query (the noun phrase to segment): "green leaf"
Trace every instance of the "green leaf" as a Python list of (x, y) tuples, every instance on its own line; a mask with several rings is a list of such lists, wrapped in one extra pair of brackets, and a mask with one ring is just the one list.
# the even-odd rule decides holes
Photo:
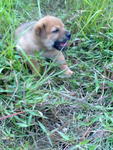
[(89, 140), (85, 139), (87, 140), (85, 140), (81, 142), (80, 141), (80, 145), (84, 145), (89, 143)]
[(96, 145), (91, 145), (93, 146), (89, 146), (89, 150), (96, 150), (97, 145), (96, 147)]
[(30, 124), (24, 123), (17, 123), (17, 125), (21, 127), (26, 127), (24, 128), (31, 126), (33, 124), (28, 125)]
[(50, 144), (51, 144), (51, 147), (53, 145), (51, 140), (50, 137), (50, 133), (42, 123), (38, 121), (39, 125), (44, 133), (46, 133), (48, 139)]
[(69, 135), (67, 135), (63, 133), (58, 131), (58, 132), (62, 138), (66, 141), (70, 141), (70, 139)]
[(98, 91), (100, 86), (99, 83), (98, 78), (96, 72), (95, 75), (95, 82), (96, 90), (96, 94)]
[(40, 122), (38, 121), (40, 128), (41, 126), (42, 131), (48, 135), (49, 135), (48, 132), (48, 131), (44, 125)]

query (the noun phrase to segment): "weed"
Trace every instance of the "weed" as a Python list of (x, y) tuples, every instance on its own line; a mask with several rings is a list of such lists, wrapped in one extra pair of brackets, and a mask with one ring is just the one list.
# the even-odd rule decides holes
[[(38, 1), (30, 0), (26, 1), (10, 0), (0, 0), (0, 20), (1, 24), (0, 29), (0, 117), (0, 150), (31, 150), (29, 149), (37, 150), (54, 150), (112, 150), (113, 148), (113, 79), (113, 49), (112, 51), (113, 43), (113, 9), (112, 0), (56, 0), (58, 1), (50, 0), (47, 1), (43, 0), (36, 0)], [(40, 60), (46, 71), (42, 70), (37, 77), (30, 73), (28, 68), (25, 64), (26, 59), (30, 61), (28, 57), (24, 54), (24, 59), (15, 50), (14, 31), (19, 24), (30, 20), (36, 20), (47, 14), (59, 16), (63, 20), (67, 27), (72, 33), (72, 43), (76, 42), (76, 38), (80, 39), (79, 45), (70, 46), (66, 54), (68, 62), (75, 73), (73, 77), (68, 79), (63, 79), (59, 77), (60, 72), (56, 68), (56, 74), (52, 68), (54, 67), (52, 63), (49, 64), (37, 56)]]

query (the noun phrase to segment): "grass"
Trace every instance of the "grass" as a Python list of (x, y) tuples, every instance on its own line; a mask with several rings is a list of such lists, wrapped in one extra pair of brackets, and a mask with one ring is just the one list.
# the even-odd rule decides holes
[[(25, 1), (11, 0), (0, 0), (0, 36), (2, 37), (0, 40), (0, 115), (2, 120), (0, 122), (0, 150), (59, 150), (113, 150), (113, 49), (112, 51), (113, 43), (113, 9), (112, 0), (59, 0), (55, 2), (54, 0), (49, 1), (39, 0), (36, 1), (32, 0)], [(44, 69), (40, 70), (42, 77), (36, 77), (28, 71), (30, 70), (25, 65), (26, 56), (24, 60), (15, 50), (14, 33), (15, 29), (20, 23), (37, 19), (47, 14), (59, 16), (65, 23), (67, 27), (72, 33), (72, 42), (74, 43), (78, 37), (80, 41), (79, 44), (69, 48), (66, 54), (66, 58), (72, 69), (75, 73), (73, 77), (68, 79), (62, 79), (57, 75), (61, 74), (55, 66), (49, 64), (39, 57), (41, 66), (48, 69), (45, 72)]]

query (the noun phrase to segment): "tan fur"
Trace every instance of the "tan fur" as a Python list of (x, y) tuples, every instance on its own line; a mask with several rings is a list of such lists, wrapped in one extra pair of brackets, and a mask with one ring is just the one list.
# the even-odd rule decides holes
[[(64, 25), (60, 19), (52, 16), (46, 16), (38, 21), (30, 22), (24, 24), (17, 28), (16, 32), (15, 33), (16, 38), (17, 42), (16, 46), (17, 50), (19, 50), (21, 49), (25, 51), (27, 55), (31, 55), (33, 56), (35, 52), (39, 52), (41, 51), (43, 56), (47, 58), (49, 58), (53, 60), (57, 63), (58, 63), (61, 70), (65, 70), (65, 74), (69, 76), (71, 76), (73, 73), (69, 68), (66, 63), (63, 53), (52, 47), (52, 46), (55, 41), (55, 40), (60, 39), (62, 40), (64, 36), (65, 32), (65, 30)], [(61, 29), (60, 30), (60, 32), (53, 34), (52, 31), (53, 31), (57, 28)], [(35, 65), (36, 69), (38, 65), (36, 61), (32, 61), (32, 63)]]

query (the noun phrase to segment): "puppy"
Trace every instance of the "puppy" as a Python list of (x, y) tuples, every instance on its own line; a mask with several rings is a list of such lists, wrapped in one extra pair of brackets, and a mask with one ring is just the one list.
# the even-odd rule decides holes
[[(70, 70), (65, 60), (65, 58), (62, 52), (67, 46), (67, 41), (70, 40), (71, 34), (66, 29), (65, 31), (64, 25), (60, 19), (56, 17), (52, 16), (45, 16), (45, 17), (41, 19), (38, 21), (30, 22), (23, 24), (19, 27), (16, 29), (15, 36), (17, 40), (16, 47), (17, 51), (21, 49), (28, 55), (34, 56), (36, 52), (41, 52), (41, 53), (43, 57), (51, 59), (58, 64), (62, 71), (63, 69), (65, 74), (65, 75), (70, 76), (74, 73)], [(38, 69), (38, 62), (35, 60), (31, 59), (32, 62), (36, 69)], [(33, 67), (32, 70), (34, 70)]]

